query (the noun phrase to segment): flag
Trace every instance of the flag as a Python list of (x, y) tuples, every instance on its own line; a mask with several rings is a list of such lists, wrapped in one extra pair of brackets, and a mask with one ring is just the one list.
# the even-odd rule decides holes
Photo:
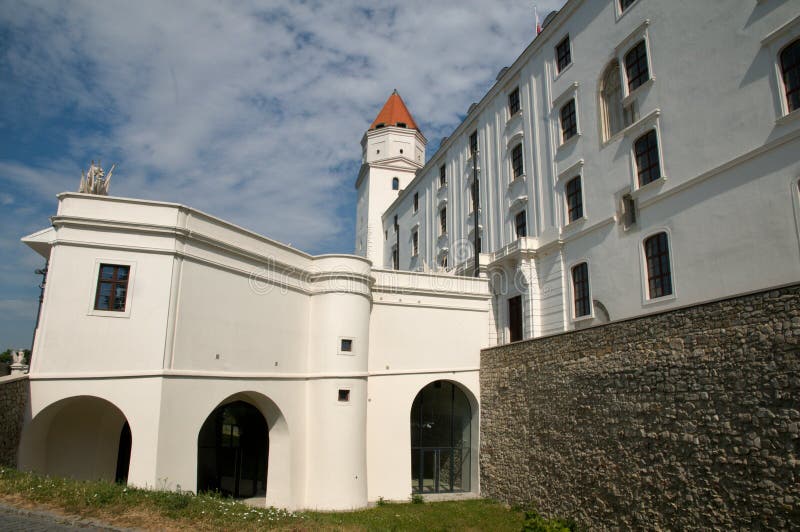
[(541, 33), (542, 29), (539, 19), (537, 7), (534, 3), (535, 26), (536, 28), (536, 33), (537, 35)]

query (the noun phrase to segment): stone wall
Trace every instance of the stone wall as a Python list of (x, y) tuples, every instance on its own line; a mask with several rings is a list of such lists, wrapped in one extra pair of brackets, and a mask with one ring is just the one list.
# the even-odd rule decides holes
[(29, 393), (29, 383), (27, 374), (20, 376), (14, 376), (0, 377), (0, 465), (4, 466), (17, 467), (17, 451), (19, 444), (24, 415)]
[(626, 528), (719, 528), (800, 528), (800, 293), (798, 285), (484, 350), (481, 357), (481, 491), (484, 496), (512, 503), (532, 504), (545, 515), (571, 517), (591, 529)]

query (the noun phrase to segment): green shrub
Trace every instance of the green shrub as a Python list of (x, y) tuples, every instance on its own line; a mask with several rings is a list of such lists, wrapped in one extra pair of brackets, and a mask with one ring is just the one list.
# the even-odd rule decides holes
[(574, 521), (565, 519), (547, 519), (543, 517), (534, 509), (530, 509), (525, 512), (525, 520), (522, 527), (523, 532), (575, 532), (578, 530), (577, 525)]
[(412, 494), (411, 498), (411, 502), (414, 504), (424, 504), (425, 501), (423, 496), (420, 494)]

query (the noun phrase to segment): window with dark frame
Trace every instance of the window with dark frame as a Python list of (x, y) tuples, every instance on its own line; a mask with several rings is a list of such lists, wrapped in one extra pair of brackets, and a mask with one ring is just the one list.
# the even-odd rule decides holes
[(646, 239), (644, 243), (648, 281), (648, 298), (652, 299), (669, 295), (673, 293), (668, 241), (668, 237), (665, 232), (661, 232)]
[(446, 173), (446, 167), (445, 165), (441, 165), (439, 169), (439, 187), (441, 188), (446, 186), (447, 184)]
[(581, 176), (576, 176), (566, 183), (565, 188), (568, 217), (568, 222), (572, 222), (583, 217), (582, 190)]
[(571, 52), (569, 36), (567, 35), (556, 47), (557, 69), (559, 73), (571, 63)]
[(94, 308), (96, 310), (119, 312), (124, 312), (126, 308), (126, 303), (130, 270), (130, 266), (106, 264), (101, 264), (99, 269)]
[(780, 55), (780, 59), (781, 69), (785, 91), (788, 111), (791, 112), (800, 109), (800, 39), (797, 39), (784, 48)]
[(512, 342), (521, 341), (523, 336), (523, 327), (522, 296), (516, 296), (508, 299), (508, 307), (509, 317), (508, 321), (509, 325), (509, 341)]
[(418, 230), (417, 232), (416, 230), (412, 232), (412, 256), (417, 256), (419, 252), (419, 243)]
[(655, 130), (651, 130), (634, 141), (634, 149), (638, 180), (639, 186), (643, 186), (660, 178), (661, 174), (657, 141), (657, 135)]
[(352, 352), (353, 343), (353, 339), (341, 339), (340, 346), (340, 351), (343, 352)]
[(415, 192), (413, 198), (413, 212), (415, 212), (416, 213), (419, 209), (419, 196), (418, 192)]
[(625, 65), (627, 76), (629, 93), (633, 91), (650, 79), (647, 56), (646, 41), (642, 40), (625, 55)]
[(442, 207), (439, 213), (440, 229), (440, 234), (445, 235), (447, 232), (447, 212), (446, 207)]
[(517, 87), (509, 94), (508, 99), (508, 103), (509, 115), (513, 116), (520, 111), (520, 97), (519, 88)]
[(399, 179), (396, 177), (395, 176), (392, 180), (392, 190), (399, 190)]
[(477, 130), (473, 131), (469, 138), (469, 144), (470, 154), (474, 154), (477, 153), (478, 147), (478, 137)]
[(561, 126), (562, 132), (562, 143), (565, 142), (577, 134), (577, 126), (576, 117), (575, 100), (573, 98), (563, 106), (560, 111)]
[(620, 8), (621, 11), (625, 11), (629, 6), (633, 4), (636, 0), (619, 0)]
[(348, 389), (339, 389), (338, 392), (338, 401), (341, 402), (349, 402), (350, 398), (350, 390)]
[(524, 210), (516, 214), (515, 219), (515, 229), (516, 237), (518, 238), (527, 237), (527, 222), (526, 211)]
[(524, 172), (523, 161), (523, 155), (522, 144), (520, 143), (515, 146), (512, 150), (512, 165), (513, 177), (516, 178), (522, 176)]
[(577, 265), (572, 268), (573, 293), (574, 303), (574, 312), (576, 318), (591, 315), (591, 303), (589, 285), (588, 264), (584, 262)]

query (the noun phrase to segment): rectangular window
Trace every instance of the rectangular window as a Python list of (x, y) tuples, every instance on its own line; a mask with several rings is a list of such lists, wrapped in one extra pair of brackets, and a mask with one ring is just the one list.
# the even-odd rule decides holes
[(784, 48), (780, 55), (781, 70), (786, 96), (788, 112), (792, 112), (800, 108), (800, 39), (794, 41)]
[(341, 402), (349, 402), (350, 398), (350, 390), (348, 389), (339, 389), (338, 392), (338, 401)]
[(591, 315), (591, 302), (589, 292), (589, 286), (588, 265), (584, 262), (573, 267), (572, 272), (574, 307), (575, 318)]
[(419, 245), (418, 230), (417, 232), (416, 230), (412, 232), (412, 256), (417, 256), (419, 251)]
[(643, 186), (662, 177), (661, 176), (657, 140), (657, 135), (655, 130), (651, 130), (637, 139), (634, 144), (635, 159), (636, 163), (639, 186)]
[(621, 199), (622, 220), (624, 229), (628, 229), (636, 223), (636, 203), (634, 198), (629, 194), (624, 194)]
[(523, 336), (523, 323), (522, 300), (521, 296), (516, 296), (508, 299), (509, 325), (510, 342), (521, 341)]
[(130, 268), (131, 267), (119, 265), (101, 264), (99, 270), (94, 309), (97, 310), (121, 312), (125, 312)]
[(446, 174), (446, 167), (445, 165), (441, 165), (439, 169), (439, 187), (441, 188), (446, 186), (447, 185)]
[(447, 214), (446, 207), (443, 207), (440, 211), (439, 217), (440, 225), (440, 234), (443, 235), (447, 233)]
[(568, 216), (568, 222), (572, 222), (583, 217), (582, 196), (582, 190), (581, 177), (577, 175), (576, 177), (567, 182), (565, 187)]
[(477, 130), (470, 135), (469, 139), (469, 143), (470, 153), (473, 154), (477, 153), (478, 149), (478, 137)]
[(557, 71), (560, 72), (565, 68), (571, 63), (571, 53), (569, 36), (567, 35), (556, 47)]
[(399, 270), (399, 254), (397, 246), (392, 247), (392, 268), (395, 270)]
[(669, 253), (668, 238), (666, 233), (662, 232), (650, 237), (644, 242), (648, 280), (649, 298), (651, 299), (671, 295), (673, 292), (671, 280), (671, 271)]
[(517, 87), (510, 93), (508, 97), (508, 101), (509, 115), (513, 116), (520, 111), (520, 99), (519, 88)]
[(576, 117), (575, 100), (573, 98), (562, 107), (560, 112), (562, 135), (562, 142), (565, 142), (577, 134), (577, 124)]
[(419, 194), (415, 191), (413, 198), (413, 212), (417, 212), (419, 208)]
[(524, 170), (523, 165), (523, 155), (522, 144), (520, 143), (515, 146), (512, 150), (512, 168), (514, 179), (522, 175)]
[(478, 253), (482, 253), (482, 238), (480, 237), (478, 237), (477, 242), (477, 251)]
[(629, 92), (631, 92), (646, 82), (650, 78), (647, 57), (647, 52), (645, 42), (643, 39), (625, 55), (625, 66), (627, 75)]
[(517, 238), (527, 237), (527, 228), (526, 211), (523, 210), (515, 215), (515, 230)]
[(341, 341), (340, 348), (341, 352), (352, 352), (353, 343), (353, 339), (341, 339)]

